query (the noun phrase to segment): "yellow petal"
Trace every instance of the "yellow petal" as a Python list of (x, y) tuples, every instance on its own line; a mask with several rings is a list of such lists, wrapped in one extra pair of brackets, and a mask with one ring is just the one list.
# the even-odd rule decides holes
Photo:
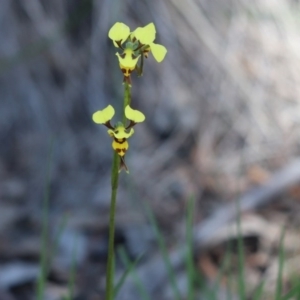
[(122, 65), (122, 67), (131, 69), (132, 70), (134, 69), (137, 63), (140, 56), (141, 55), (137, 56), (139, 57), (133, 58), (132, 57), (133, 52), (132, 49), (125, 49), (124, 52), (125, 56), (126, 57), (122, 58), (119, 53), (116, 53), (117, 56), (119, 60), (120, 65)]
[(118, 22), (116, 23), (115, 23), (109, 31), (108, 35), (110, 39), (111, 39), (114, 41), (120, 41), (120, 39), (122, 44), (126, 39), (127, 39), (130, 34), (130, 28), (126, 25), (124, 23)]
[(100, 110), (94, 113), (92, 117), (93, 121), (98, 124), (104, 124), (108, 121), (110, 121), (113, 117), (115, 113), (115, 112), (114, 108), (110, 105), (107, 106), (107, 107), (102, 110)]
[(147, 44), (147, 45), (151, 43), (155, 40), (156, 32), (155, 26), (152, 22), (144, 27), (138, 27), (133, 33), (133, 34), (136, 38), (138, 40), (143, 44)]
[(125, 109), (125, 115), (127, 118), (128, 119), (136, 123), (139, 123), (144, 121), (145, 119), (145, 115), (141, 112), (137, 110), (133, 110), (128, 104)]
[(162, 45), (153, 43), (150, 45), (151, 51), (152, 53), (157, 62), (161, 62), (164, 58), (167, 52), (167, 49)]

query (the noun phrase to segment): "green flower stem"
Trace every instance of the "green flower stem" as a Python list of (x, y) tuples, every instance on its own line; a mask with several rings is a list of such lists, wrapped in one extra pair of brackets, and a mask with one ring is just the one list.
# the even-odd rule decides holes
[(124, 88), (124, 102), (123, 119), (123, 124), (126, 125), (126, 121), (125, 110), (126, 106), (131, 104), (131, 88), (129, 84), (125, 82), (124, 85), (125, 85)]
[(115, 215), (116, 201), (118, 185), (119, 177), (119, 171), (120, 159), (118, 153), (114, 152), (112, 169), (111, 174), (111, 189), (112, 187), (111, 196), (110, 216), (109, 223), (109, 233), (108, 256), (107, 262), (106, 279), (106, 295), (105, 300), (113, 300), (113, 279), (114, 272), (113, 268), (114, 268), (114, 246), (115, 224)]
[[(111, 175), (111, 189), (112, 187), (111, 198), (110, 214), (109, 223), (109, 231), (108, 254), (106, 275), (106, 291), (105, 300), (113, 300), (114, 288), (114, 247), (115, 225), (115, 218), (116, 202), (119, 177), (120, 156), (115, 152), (114, 152), (112, 168)], [(124, 97), (124, 108), (130, 104), (131, 96), (130, 86), (125, 82)], [(126, 119), (125, 115), (123, 111), (123, 122), (125, 125)]]

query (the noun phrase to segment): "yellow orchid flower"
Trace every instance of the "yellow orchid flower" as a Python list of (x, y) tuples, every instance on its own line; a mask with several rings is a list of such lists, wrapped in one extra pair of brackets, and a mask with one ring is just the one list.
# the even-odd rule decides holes
[[(156, 31), (154, 23), (150, 23), (144, 27), (139, 27), (131, 33), (130, 28), (125, 24), (120, 22), (116, 22), (109, 31), (108, 35), (110, 39), (112, 39), (115, 46), (123, 50), (122, 54), (116, 52), (119, 62), (119, 66), (124, 75), (124, 79), (123, 82), (127, 82), (131, 86), (131, 80), (130, 75), (132, 71), (136, 69), (140, 77), (143, 72), (143, 57), (147, 58), (150, 51), (151, 51), (154, 57), (157, 62), (161, 62), (164, 58), (168, 50), (162, 45), (154, 43), (156, 35)], [(141, 56), (141, 62), (139, 66), (137, 64)]]
[(162, 45), (154, 43), (154, 42), (156, 35), (156, 31), (154, 23), (150, 23), (144, 27), (138, 27), (131, 35), (132, 38), (136, 38), (141, 44), (149, 46), (144, 49), (147, 58), (147, 53), (148, 53), (150, 49), (152, 53), (157, 62), (161, 62), (164, 58), (167, 52), (167, 49)]
[(121, 160), (121, 164), (119, 170), (119, 172), (124, 168), (127, 173), (129, 173), (128, 167), (127, 166), (125, 162), (125, 155), (129, 147), (129, 143), (128, 143), (127, 139), (133, 135), (134, 131), (132, 127), (128, 133), (127, 134), (126, 129), (122, 123), (118, 123), (113, 130), (109, 129), (108, 134), (113, 138), (112, 147), (117, 153), (120, 156)]
[(125, 162), (125, 155), (129, 147), (129, 144), (127, 140), (129, 138), (134, 134), (134, 130), (132, 127), (139, 123), (143, 122), (146, 119), (143, 113), (137, 110), (132, 109), (129, 105), (126, 106), (125, 111), (125, 115), (130, 122), (128, 126), (124, 127), (123, 123), (119, 122), (113, 127), (110, 122), (113, 117), (115, 113), (114, 108), (109, 104), (107, 107), (94, 113), (92, 116), (93, 121), (98, 124), (102, 124), (109, 128), (108, 133), (113, 139), (112, 147), (117, 153), (120, 157), (121, 161), (119, 172), (124, 168), (127, 173), (129, 173), (128, 169)]

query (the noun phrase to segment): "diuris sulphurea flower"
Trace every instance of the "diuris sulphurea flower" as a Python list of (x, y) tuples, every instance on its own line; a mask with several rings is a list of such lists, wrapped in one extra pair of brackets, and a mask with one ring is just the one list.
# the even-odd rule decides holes
[(108, 134), (113, 138), (112, 147), (117, 153), (120, 157), (121, 161), (119, 172), (124, 168), (127, 173), (129, 173), (128, 167), (125, 162), (125, 155), (129, 147), (129, 144), (127, 140), (130, 137), (135, 133), (133, 128), (136, 124), (144, 121), (145, 117), (143, 113), (137, 110), (132, 109), (129, 105), (126, 106), (125, 111), (125, 117), (129, 120), (129, 124), (126, 126), (121, 122), (116, 123), (116, 125), (112, 127), (111, 120), (115, 113), (114, 108), (109, 104), (107, 107), (94, 113), (92, 117), (93, 121), (98, 124), (104, 124), (108, 129)]
[[(119, 48), (124, 51), (121, 54), (116, 52), (119, 62), (120, 68), (124, 75), (124, 78), (123, 82), (126, 82), (131, 85), (131, 80), (130, 75), (133, 70), (137, 69), (139, 74), (142, 75), (143, 69), (143, 57), (147, 58), (150, 51), (153, 55), (153, 56), (157, 62), (161, 62), (164, 58), (168, 50), (162, 45), (154, 43), (156, 35), (156, 31), (154, 23), (150, 23), (144, 27), (139, 27), (131, 33), (130, 28), (125, 24), (120, 22), (116, 22), (109, 31), (108, 36), (114, 42), (115, 47)], [(137, 66), (140, 56), (141, 60), (140, 66)]]

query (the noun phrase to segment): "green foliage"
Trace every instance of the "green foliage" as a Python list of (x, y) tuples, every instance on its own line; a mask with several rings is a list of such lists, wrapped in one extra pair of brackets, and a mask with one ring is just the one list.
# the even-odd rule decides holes
[(279, 264), (277, 280), (275, 295), (275, 300), (279, 300), (281, 299), (282, 291), (282, 279), (284, 263), (284, 251), (283, 246), (284, 234), (284, 230), (283, 228), (281, 235), (280, 241), (279, 260)]
[[(147, 204), (143, 204), (155, 234), (161, 252), (173, 293), (174, 299), (178, 300), (185, 299), (190, 300), (199, 299), (198, 294), (202, 295), (209, 300), (218, 300), (221, 279), (232, 262), (232, 252), (231, 245), (228, 244), (226, 252), (218, 274), (216, 279), (212, 286), (208, 286), (197, 269), (194, 260), (193, 237), (193, 225), (195, 206), (195, 201), (192, 196), (187, 203), (186, 217), (185, 266), (187, 277), (187, 288), (186, 295), (182, 296), (177, 284), (175, 271), (173, 270), (164, 238), (153, 213)], [(45, 287), (47, 276), (51, 262), (56, 251), (59, 240), (67, 222), (67, 216), (64, 217), (54, 240), (54, 245), (52, 249), (48, 250), (48, 241), (50, 182), (51, 167), (53, 148), (53, 140), (50, 147), (47, 170), (46, 183), (43, 205), (43, 215), (41, 243), (41, 255), (40, 264), (41, 268), (36, 287), (36, 300), (44, 300)], [(135, 269), (142, 256), (141, 254), (135, 261), (131, 262), (128, 256), (123, 248), (119, 249), (118, 253), (126, 269), (124, 273), (114, 287), (114, 249), (109, 249), (110, 264), (108, 278), (109, 282), (106, 297), (112, 300), (116, 297), (128, 277), (131, 276), (143, 300), (150, 300), (151, 298), (146, 289), (139, 278)], [(237, 205), (238, 212), (237, 223), (238, 235), (237, 244), (238, 264), (237, 291), (231, 291), (233, 277), (227, 276), (227, 300), (234, 299), (233, 294), (243, 300), (249, 299), (246, 292), (245, 263), (244, 247), (243, 242), (239, 206)], [(297, 277), (292, 283), (290, 291), (283, 295), (282, 279), (285, 260), (284, 255), (284, 228), (280, 238), (280, 248), (278, 260), (279, 265), (275, 290), (274, 295), (274, 300), (286, 300), (293, 299), (300, 300), (300, 283)], [(75, 278), (76, 274), (75, 266), (76, 248), (75, 244), (72, 259), (72, 264), (69, 276), (68, 293), (62, 300), (72, 300), (74, 295)], [(263, 279), (253, 292), (250, 299), (259, 300), (265, 299), (266, 295), (264, 294), (265, 282)], [(118, 155), (115, 154), (116, 161), (113, 165), (112, 175), (112, 189), (117, 191), (118, 181)], [(116, 199), (116, 193), (112, 193), (113, 202), (115, 203)], [(113, 205), (113, 217), (114, 218), (115, 207)], [(125, 94), (129, 93), (125, 90)]]
[(168, 275), (172, 289), (174, 295), (174, 299), (178, 300), (182, 299), (178, 286), (176, 282), (174, 270), (172, 268), (169, 255), (168, 254), (163, 235), (158, 226), (157, 222), (153, 213), (146, 203), (145, 205), (146, 211), (148, 215), (148, 217), (155, 232), (156, 238), (162, 255), (165, 266), (167, 270)]
[(186, 299), (191, 300), (195, 299), (195, 285), (197, 273), (195, 266), (193, 254), (193, 226), (194, 214), (193, 214), (195, 206), (195, 200), (192, 196), (188, 202), (187, 208), (186, 219), (186, 243), (187, 247), (186, 252), (186, 260), (187, 278), (188, 294)]
[[(122, 262), (125, 266), (129, 273), (133, 279), (136, 286), (140, 294), (141, 298), (141, 299), (146, 300), (151, 300), (151, 299), (141, 281), (137, 275), (136, 271), (134, 269), (134, 265), (136, 265), (136, 263), (131, 264), (127, 254), (122, 247), (119, 250), (119, 254)], [(118, 290), (114, 291), (117, 292), (121, 287), (122, 286), (118, 284), (117, 286)], [(119, 283), (122, 283), (123, 285), (124, 281), (123, 281)]]
[(124, 249), (122, 248), (118, 249), (118, 251), (124, 265), (126, 265), (126, 269), (125, 271), (119, 280), (114, 289), (114, 297), (116, 297), (127, 278), (132, 272), (142, 257), (143, 255), (142, 253), (134, 262), (130, 262), (128, 258)]
[(245, 263), (244, 250), (244, 246), (242, 236), (241, 222), (240, 215), (240, 211), (239, 202), (237, 202), (237, 219), (238, 239), (238, 268), (239, 272), (238, 277), (238, 284), (239, 296), (241, 300), (246, 300), (246, 295), (244, 269)]

